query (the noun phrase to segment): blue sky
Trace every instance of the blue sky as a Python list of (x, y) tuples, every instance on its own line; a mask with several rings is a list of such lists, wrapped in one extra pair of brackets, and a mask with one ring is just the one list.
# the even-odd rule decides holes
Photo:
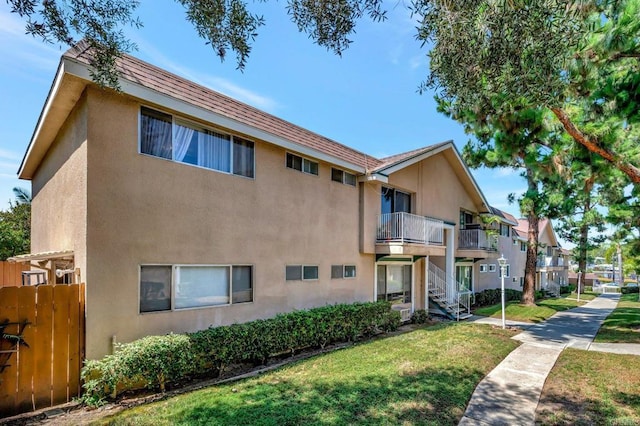
[[(145, 27), (126, 31), (139, 48), (135, 56), (320, 134), (377, 157), (385, 156), (452, 139), (460, 150), (469, 138), (457, 123), (436, 112), (432, 93), (418, 94), (416, 89), (428, 72), (427, 50), (414, 37), (416, 24), (402, 3), (392, 3), (387, 22), (375, 23), (363, 19), (359, 24), (351, 47), (339, 57), (314, 44), (288, 20), (284, 2), (251, 3), (267, 20), (261, 29), (244, 72), (237, 71), (235, 58), (231, 55), (222, 63), (185, 19), (182, 7), (172, 1), (143, 1), (137, 11)], [(50, 87), (63, 48), (45, 43), (24, 34), (24, 25), (17, 15), (10, 13), (6, 2), (0, 2), (0, 109), (4, 119), (0, 131), (0, 208), (5, 208), (13, 197), (12, 188), (18, 186), (30, 188), (30, 182), (17, 180), (16, 174)], [(518, 217), (518, 207), (507, 203), (508, 193), (522, 193), (526, 186), (518, 171), (506, 170), (472, 170), (489, 203)]]

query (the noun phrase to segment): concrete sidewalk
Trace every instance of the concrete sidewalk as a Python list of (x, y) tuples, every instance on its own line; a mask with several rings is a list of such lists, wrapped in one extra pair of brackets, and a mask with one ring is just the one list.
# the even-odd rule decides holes
[(524, 343), (513, 351), (479, 383), (474, 392), (459, 425), (535, 425), (535, 413), (543, 386), (547, 376), (563, 349), (567, 347), (582, 349), (589, 349), (595, 336), (603, 321), (617, 305), (619, 294), (606, 294), (600, 296), (583, 306), (558, 313), (542, 323), (531, 325), (527, 324), (526, 329), (513, 338)]

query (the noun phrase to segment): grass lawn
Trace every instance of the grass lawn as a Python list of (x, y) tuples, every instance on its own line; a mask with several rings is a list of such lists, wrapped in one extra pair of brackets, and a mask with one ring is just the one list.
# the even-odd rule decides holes
[(545, 383), (536, 415), (536, 424), (551, 425), (640, 425), (640, 357), (636, 356), (566, 349), (561, 354)]
[[(569, 298), (565, 297), (554, 299), (546, 299), (536, 302), (536, 306), (529, 306), (523, 305), (516, 301), (508, 302), (505, 308), (505, 315), (508, 320), (537, 323), (545, 320), (553, 315), (557, 312), (567, 310), (585, 304), (587, 300), (591, 300), (597, 296), (590, 294), (581, 294), (580, 301), (575, 300), (575, 294), (572, 294)], [(484, 316), (499, 318), (501, 317), (501, 304), (497, 304), (480, 308), (474, 310), (474, 314)]]
[(638, 302), (638, 294), (622, 294), (619, 302), (615, 310), (607, 317), (595, 338), (594, 342), (631, 343), (640, 343), (640, 302)]
[(171, 424), (241, 425), (360, 424), (401, 424), (456, 425), (461, 417), (477, 383), (516, 347), (517, 343), (509, 338), (516, 332), (469, 323), (444, 323), (435, 326), (425, 327), (403, 334), (362, 343), (355, 346), (298, 362), (258, 377), (224, 385), (216, 386), (127, 410), (102, 420), (101, 424), (129, 425), (134, 424), (166, 425)]

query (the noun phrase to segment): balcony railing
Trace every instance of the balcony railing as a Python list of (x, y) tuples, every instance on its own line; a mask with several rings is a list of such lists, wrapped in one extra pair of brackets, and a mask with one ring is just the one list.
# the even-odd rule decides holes
[(432, 245), (443, 245), (443, 239), (444, 221), (403, 212), (398, 212), (379, 215), (377, 229), (377, 242), (390, 242), (413, 243)]
[(554, 267), (563, 266), (561, 262), (560, 263), (559, 258), (550, 256), (543, 256), (545, 257), (540, 256), (537, 260), (537, 267)]
[(458, 241), (458, 249), (497, 251), (497, 235), (488, 235), (486, 231), (477, 229), (471, 229), (467, 230), (460, 230)]

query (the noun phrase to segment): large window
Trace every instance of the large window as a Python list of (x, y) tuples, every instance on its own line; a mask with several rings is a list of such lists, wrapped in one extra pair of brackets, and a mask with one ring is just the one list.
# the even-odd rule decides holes
[(509, 225), (505, 224), (500, 224), (500, 235), (505, 237), (509, 237), (510, 235), (510, 229)]
[(411, 303), (411, 275), (412, 269), (411, 265), (377, 265), (377, 300), (386, 300), (395, 303)]
[(146, 154), (222, 172), (253, 178), (254, 174), (254, 143), (235, 136), (225, 134), (178, 119), (167, 114), (142, 106), (140, 125), (140, 152)]
[(309, 174), (318, 175), (318, 163), (314, 161), (299, 156), (291, 153), (286, 153), (286, 167), (303, 172)]
[(252, 267), (247, 265), (142, 265), (140, 269), (140, 312), (167, 311), (173, 309), (180, 309), (213, 306), (249, 302), (253, 301), (253, 274)]
[(411, 213), (411, 194), (391, 188), (386, 187), (382, 187), (381, 198), (381, 214), (402, 212)]

